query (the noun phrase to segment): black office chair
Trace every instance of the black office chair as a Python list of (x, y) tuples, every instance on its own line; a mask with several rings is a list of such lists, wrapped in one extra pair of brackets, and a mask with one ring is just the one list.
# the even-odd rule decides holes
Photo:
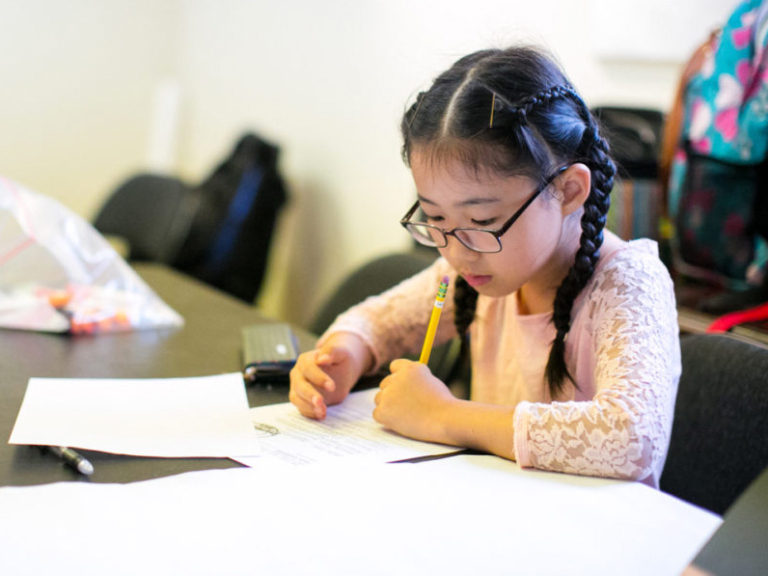
[(401, 281), (414, 275), (427, 267), (435, 260), (436, 252), (430, 256), (415, 252), (391, 253), (378, 257), (362, 265), (347, 276), (322, 305), (309, 327), (311, 332), (320, 335), (329, 327), (336, 317), (352, 306), (361, 302), (369, 296), (378, 294), (396, 285)]
[[(339, 314), (370, 296), (378, 294), (394, 286), (403, 280), (421, 271), (434, 262), (437, 253), (433, 251), (415, 250), (410, 252), (388, 254), (374, 259), (355, 270), (345, 279), (322, 306), (309, 327), (310, 331), (319, 335), (325, 331)], [(429, 364), (431, 370), (437, 377), (449, 384), (453, 383), (454, 394), (464, 395), (469, 382), (468, 362), (459, 362), (460, 341), (456, 338), (440, 346), (436, 346), (431, 353)]]
[(722, 515), (734, 501), (768, 465), (768, 350), (722, 335), (700, 334), (683, 336), (681, 343), (683, 372), (680, 381), (668, 458), (660, 482), (661, 490)]
[(95, 219), (94, 226), (102, 234), (116, 236), (126, 241), (129, 247), (129, 259), (135, 261), (150, 261), (170, 264), (174, 261), (183, 242), (188, 234), (194, 213), (193, 200), (189, 187), (183, 182), (175, 177), (152, 174), (140, 174), (129, 178), (119, 185), (105, 202)]

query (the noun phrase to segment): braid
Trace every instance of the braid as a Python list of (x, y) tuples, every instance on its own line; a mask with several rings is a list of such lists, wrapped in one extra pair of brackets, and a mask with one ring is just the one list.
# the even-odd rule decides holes
[(478, 295), (477, 291), (470, 286), (463, 277), (459, 276), (456, 279), (454, 291), (454, 321), (460, 340), (460, 348), (454, 371), (460, 371), (462, 367), (469, 358), (469, 327), (474, 319)]
[(590, 194), (584, 205), (581, 223), (582, 232), (580, 240), (580, 246), (576, 253), (574, 263), (557, 291), (554, 303), (553, 320), (556, 330), (556, 334), (545, 371), (549, 383), (550, 393), (553, 398), (562, 390), (566, 377), (578, 387), (572, 376), (568, 372), (565, 360), (565, 338), (571, 326), (571, 313), (573, 302), (592, 276), (600, 255), (607, 213), (610, 206), (610, 195), (616, 170), (615, 166), (609, 155), (608, 144), (600, 137), (595, 119), (591, 115), (582, 100), (577, 95), (575, 99), (579, 105), (587, 126), (583, 134), (579, 152), (590, 169), (592, 174)]
[(507, 133), (513, 137), (516, 149), (525, 150), (530, 154), (530, 164), (536, 166), (547, 166), (553, 168), (551, 151), (537, 144), (543, 139), (540, 129), (542, 115), (550, 111), (556, 100), (563, 99), (572, 96), (578, 97), (575, 91), (567, 84), (558, 84), (536, 92), (514, 103), (512, 103), (496, 95), (497, 100), (501, 100), (512, 121), (507, 128)]
[(454, 302), (455, 306), (454, 321), (458, 334), (464, 341), (468, 334), (469, 327), (474, 318), (475, 311), (478, 295), (477, 291), (470, 286), (463, 277), (458, 276), (455, 283), (454, 294)]
[(527, 121), (527, 115), (533, 108), (540, 105), (544, 105), (557, 98), (565, 96), (574, 93), (573, 89), (566, 85), (557, 85), (531, 95), (523, 99), (515, 106), (511, 108), (511, 111), (517, 114), (521, 124), (524, 125)]

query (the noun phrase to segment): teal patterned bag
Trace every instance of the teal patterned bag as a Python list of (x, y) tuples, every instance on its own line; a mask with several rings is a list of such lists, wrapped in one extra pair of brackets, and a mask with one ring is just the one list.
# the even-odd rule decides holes
[(765, 160), (768, 149), (768, 69), (766, 65), (766, 35), (768, 23), (768, 1), (748, 0), (741, 3), (732, 14), (699, 71), (692, 77), (685, 90), (682, 138), (673, 161), (669, 190), (669, 212), (676, 226), (675, 245), (678, 258), (686, 265), (702, 268), (724, 276), (737, 284), (746, 280), (751, 267), (764, 270), (768, 254), (768, 247), (764, 239), (755, 233), (754, 213), (758, 194), (765, 194), (758, 181), (759, 167)]

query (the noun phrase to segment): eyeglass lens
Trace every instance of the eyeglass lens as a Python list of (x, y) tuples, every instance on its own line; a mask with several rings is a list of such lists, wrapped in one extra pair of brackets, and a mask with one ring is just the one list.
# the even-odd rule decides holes
[[(499, 241), (493, 233), (486, 231), (471, 229), (455, 229), (453, 235), (466, 247), (479, 252), (496, 252), (500, 250)], [(416, 223), (409, 223), (408, 228), (415, 240), (424, 245), (432, 247), (443, 247), (447, 245), (447, 239), (444, 233), (440, 230), (429, 225)]]

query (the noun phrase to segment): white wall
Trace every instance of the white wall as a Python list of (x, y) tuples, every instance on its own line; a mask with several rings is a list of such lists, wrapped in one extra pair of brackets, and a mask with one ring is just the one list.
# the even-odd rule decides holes
[[(267, 286), (260, 303), (269, 314), (304, 323), (345, 273), (373, 256), (404, 247), (409, 240), (396, 222), (414, 198), (413, 184), (400, 159), (399, 118), (411, 97), (449, 64), (467, 51), (524, 40), (539, 43), (553, 50), (590, 104), (621, 104), (668, 108), (684, 56), (709, 32), (690, 33), (689, 49), (666, 60), (625, 60), (606, 54), (596, 14), (606, 1), (527, 0), (273, 0), (0, 0), (3, 15), (0, 36), (0, 69), (4, 85), (0, 119), (0, 173), (59, 198), (90, 218), (111, 186), (128, 173), (147, 166), (147, 149), (157, 131), (152, 107), (157, 87), (168, 78), (176, 79), (181, 92), (177, 138), (165, 142), (174, 170), (192, 182), (204, 177), (230, 150), (240, 133), (251, 129), (282, 146), (281, 168), (289, 184), (292, 201), (281, 222)], [(713, 9), (712, 23), (726, 16), (732, 6), (726, 1), (720, 15)]]
[(0, 0), (0, 173), (63, 201), (77, 212), (90, 217), (101, 202), (105, 192), (125, 176), (143, 166), (146, 154), (152, 99), (157, 83), (176, 69), (176, 42), (179, 19), (178, 2), (146, 0)]

